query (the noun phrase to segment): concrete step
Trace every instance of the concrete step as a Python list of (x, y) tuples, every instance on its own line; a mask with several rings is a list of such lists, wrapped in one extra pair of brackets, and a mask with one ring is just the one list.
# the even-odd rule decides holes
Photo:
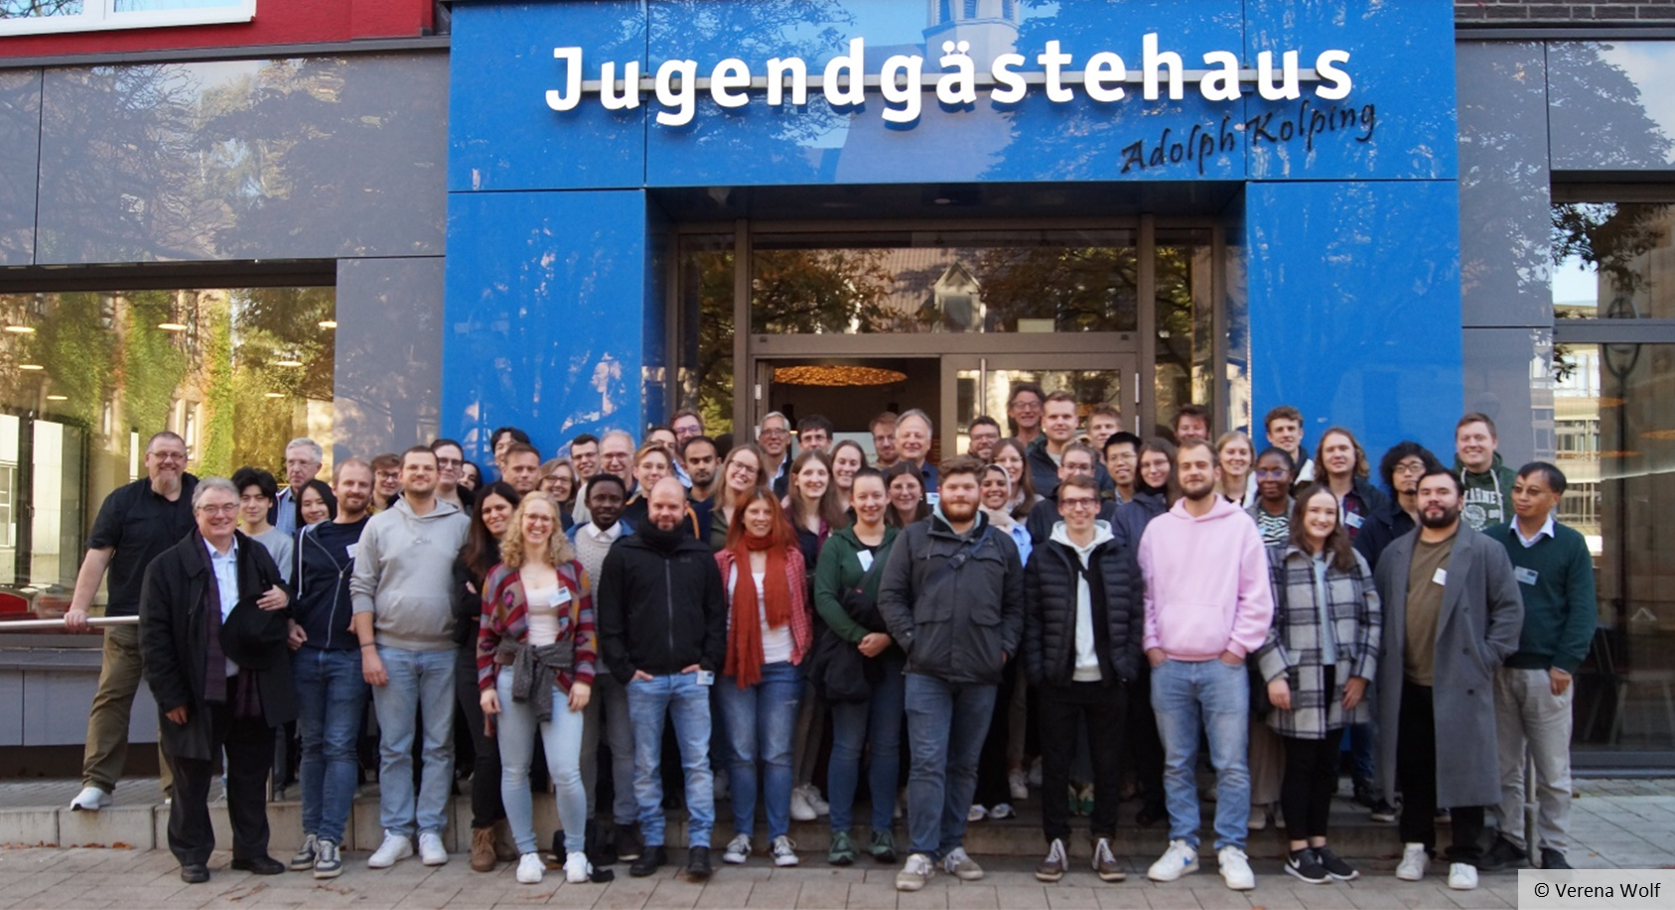
[[(67, 808), (18, 806), (0, 807), (0, 845), (95, 846), (139, 849), (166, 849), (169, 807), (161, 804), (128, 805), (120, 803), (98, 812), (73, 811)], [(1017, 818), (970, 823), (965, 843), (972, 854), (1034, 856), (1044, 847), (1038, 798), (1032, 797), (1019, 805)], [(1394, 824), (1371, 823), (1365, 810), (1344, 799), (1335, 800), (1330, 826), (1332, 846), (1340, 855), (1362, 859), (1390, 859), (1401, 852)], [(1118, 855), (1139, 858), (1160, 855), (1168, 840), (1168, 824), (1160, 822), (1142, 830), (1133, 819), (1140, 803), (1131, 801), (1121, 804), (1114, 849)], [(371, 852), (383, 839), (376, 791), (355, 799), (344, 849)], [(276, 856), (290, 853), (301, 841), (301, 804), (295, 798), (270, 803), (271, 849)], [(456, 796), (443, 839), (451, 852), (464, 852), (471, 842), (469, 798)], [(810, 822), (792, 822), (790, 834), (801, 852), (823, 854), (830, 844), (830, 822), (823, 818)], [(1282, 831), (1269, 829), (1250, 832), (1247, 851), (1255, 857), (1282, 857), (1287, 845)], [(536, 826), (544, 849), (558, 824), (551, 794), (536, 795)], [(1072, 836), (1067, 844), (1074, 858), (1091, 856), (1087, 818), (1071, 817)], [(731, 803), (720, 800), (712, 844), (719, 848), (733, 835)], [(681, 848), (686, 845), (685, 812), (669, 811), (668, 845)], [(1214, 854), (1213, 803), (1204, 803), (1200, 837), (1206, 857)], [(232, 843), (225, 804), (214, 803), (211, 810), (219, 845)], [(868, 813), (864, 805), (856, 810), (856, 837), (863, 846), (870, 834), (865, 824)], [(908, 841), (905, 819), (895, 822), (895, 843), (904, 851)], [(757, 828), (758, 848), (766, 850), (765, 823), (758, 803)]]

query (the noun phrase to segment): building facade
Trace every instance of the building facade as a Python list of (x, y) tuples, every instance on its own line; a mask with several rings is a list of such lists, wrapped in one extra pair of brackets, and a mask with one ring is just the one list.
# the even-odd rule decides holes
[[(186, 436), (198, 472), (277, 464), (290, 436), (329, 440), (333, 457), (365, 456), (448, 435), (480, 461), (491, 428), (520, 425), (549, 453), (579, 432), (645, 428), (681, 405), (701, 408), (712, 432), (744, 432), (770, 410), (826, 414), (861, 438), (873, 413), (919, 406), (936, 416), (939, 451), (957, 452), (973, 416), (1003, 416), (1009, 386), (1026, 380), (1074, 390), (1085, 408), (1113, 403), (1143, 436), (1187, 401), (1210, 405), (1217, 430), (1254, 428), (1279, 403), (1304, 412), (1307, 445), (1332, 424), (1353, 428), (1373, 456), (1408, 437), (1451, 455), (1453, 420), (1470, 409), (1494, 416), (1507, 463), (1553, 457), (1573, 480), (1561, 516), (1589, 534), (1600, 576), (1601, 629), (1578, 702), (1577, 745), (1617, 764), (1675, 765), (1669, 636), (1675, 617), (1656, 554), (1675, 436), (1662, 387), (1675, 368), (1670, 202), (1675, 202), (1675, 107), (1658, 88), (1675, 80), (1675, 4), (1316, 3), (1222, 0), (928, 0), (496, 2), (283, 4), (229, 0), (216, 22), (129, 28), (112, 12), (79, 25), (0, 13), (0, 391), (0, 584), (34, 608), (64, 598), (99, 499), (138, 473), (142, 438), (165, 426)], [(42, 744), (26, 697), (0, 712), (0, 744)]]

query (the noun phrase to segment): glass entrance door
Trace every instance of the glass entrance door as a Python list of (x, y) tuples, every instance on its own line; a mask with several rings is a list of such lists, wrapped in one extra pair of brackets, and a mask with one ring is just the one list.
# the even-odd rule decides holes
[(940, 431), (944, 452), (965, 452), (970, 421), (984, 414), (1000, 422), (1004, 436), (1014, 432), (1007, 418), (1007, 402), (1015, 385), (1032, 382), (1048, 393), (1066, 389), (1076, 396), (1080, 421), (1085, 428), (1090, 411), (1103, 405), (1117, 408), (1123, 416), (1123, 429), (1133, 431), (1141, 419), (1140, 383), (1136, 356), (1131, 353), (1087, 353), (978, 356), (952, 356), (944, 358), (944, 420)]

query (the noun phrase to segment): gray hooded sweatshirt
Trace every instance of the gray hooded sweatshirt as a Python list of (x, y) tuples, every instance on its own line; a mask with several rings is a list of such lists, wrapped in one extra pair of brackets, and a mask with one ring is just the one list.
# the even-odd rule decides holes
[(354, 614), (373, 613), (377, 644), (411, 651), (440, 651), (457, 647), (452, 636), (454, 623), (450, 594), (453, 585), (452, 566), (466, 540), (470, 521), (458, 507), (438, 499), (432, 512), (419, 517), (404, 498), (391, 508), (370, 518), (353, 555), (355, 564), (350, 586)]

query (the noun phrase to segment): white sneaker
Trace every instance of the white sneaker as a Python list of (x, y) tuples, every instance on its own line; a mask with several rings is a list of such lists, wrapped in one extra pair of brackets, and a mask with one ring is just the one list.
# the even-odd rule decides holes
[(1447, 879), (1448, 888), (1455, 890), (1475, 890), (1478, 885), (1478, 871), (1475, 866), (1465, 863), (1451, 863)]
[(800, 788), (796, 788), (791, 792), (790, 807), (790, 817), (796, 821), (813, 821), (819, 817), (808, 800), (805, 792)]
[(997, 803), (988, 813), (990, 818), (996, 820), (1003, 820), (1015, 816), (1015, 811), (1009, 803)]
[(752, 851), (752, 840), (748, 834), (737, 834), (727, 845), (722, 855), (722, 862), (729, 864), (742, 864), (747, 861)]
[(387, 831), (381, 845), (368, 860), (368, 867), (378, 869), (392, 867), (397, 861), (413, 856), (413, 848), (410, 838)]
[(1008, 773), (1008, 784), (1011, 798), (1016, 801), (1022, 801), (1028, 798), (1028, 782), (1027, 773), (1021, 768), (1015, 768)]
[(1171, 840), (1164, 854), (1148, 868), (1147, 879), (1158, 882), (1173, 882), (1187, 874), (1197, 872), (1199, 868), (1198, 852), (1196, 847), (1181, 839)]
[[(447, 863), (448, 855), (438, 833), (425, 831), (420, 833), (418, 839), (419, 845), (418, 850), (423, 864), (429, 866), (438, 866)], [(534, 854), (524, 854), (529, 856)]]
[(797, 866), (799, 862), (794, 842), (787, 836), (782, 835), (773, 839), (770, 850), (775, 865), (781, 867)]
[(567, 883), (578, 884), (590, 881), (593, 869), (587, 858), (585, 852), (569, 852), (564, 865), (564, 870)]
[(1255, 884), (1254, 875), (1248, 864), (1248, 857), (1242, 849), (1229, 845), (1218, 850), (1218, 862), (1221, 876), (1229, 889), (1239, 891), (1254, 890)]
[(70, 808), (76, 811), (98, 811), (103, 808), (112, 805), (114, 799), (110, 793), (96, 786), (87, 786), (71, 801)]
[(980, 880), (984, 875), (984, 871), (966, 852), (962, 847), (957, 847), (945, 856), (942, 863), (945, 872), (963, 881), (973, 881)]
[[(516, 880), (522, 884), (537, 884), (541, 882), (544, 876), (545, 864), (537, 852), (522, 854), (516, 870)], [(566, 867), (567, 875), (569, 864), (567, 860)]]
[(821, 795), (819, 788), (810, 782), (799, 787), (803, 792), (805, 800), (817, 816), (828, 816), (830, 808), (829, 804)]
[(897, 891), (912, 892), (920, 891), (935, 874), (935, 867), (928, 855), (915, 852), (908, 857), (902, 869), (894, 879)]
[(978, 822), (984, 820), (988, 815), (988, 811), (981, 804), (972, 804), (968, 810), (968, 823)]
[(1394, 873), (1399, 880), (1408, 881), (1419, 881), (1423, 879), (1426, 873), (1430, 858), (1423, 844), (1419, 843), (1406, 843), (1404, 847), (1403, 855)]

